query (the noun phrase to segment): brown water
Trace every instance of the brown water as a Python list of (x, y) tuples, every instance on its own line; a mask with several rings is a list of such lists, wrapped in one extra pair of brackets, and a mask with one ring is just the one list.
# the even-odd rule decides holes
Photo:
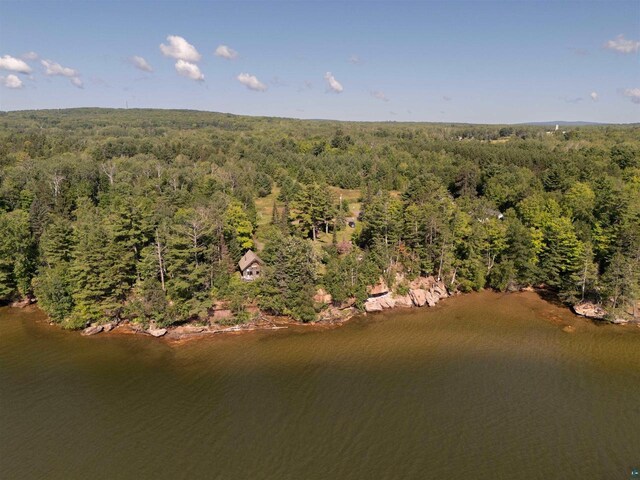
[[(202, 339), (177, 346), (146, 337), (101, 335), (87, 338), (49, 326), (38, 311), (0, 310), (0, 479), (200, 479), (631, 479), (631, 467), (640, 465), (640, 328), (597, 326), (545, 302), (532, 293), (502, 295), (486, 292), (446, 301), (438, 307), (367, 317), (329, 331), (306, 327)], [(567, 323), (576, 326), (575, 334), (561, 331)]]

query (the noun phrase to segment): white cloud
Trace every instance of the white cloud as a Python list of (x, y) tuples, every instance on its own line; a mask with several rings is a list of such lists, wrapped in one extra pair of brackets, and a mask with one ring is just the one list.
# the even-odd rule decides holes
[(17, 76), (13, 74), (10, 74), (5, 77), (0, 77), (0, 83), (6, 87), (12, 89), (19, 89), (23, 87), (23, 83), (21, 79)]
[(607, 41), (604, 45), (605, 48), (621, 53), (625, 53), (625, 54), (638, 52), (640, 48), (640, 41), (625, 39), (623, 34), (619, 34), (614, 40)]
[(214, 53), (217, 56), (230, 60), (237, 58), (238, 54), (238, 52), (231, 48), (225, 45), (219, 45), (216, 49)]
[(45, 75), (50, 76), (63, 76), (69, 79), (71, 83), (75, 86), (79, 88), (83, 88), (83, 81), (79, 78), (80, 76), (79, 72), (71, 68), (62, 66), (58, 63), (54, 62), (50, 60), (41, 60), (41, 64), (45, 67)]
[(50, 60), (42, 60), (41, 63), (45, 68), (45, 74), (51, 76), (59, 75), (64, 76), (69, 78), (78, 76), (78, 72), (71, 68), (62, 66), (58, 63), (54, 62)]
[(237, 76), (237, 80), (248, 88), (255, 91), (267, 91), (267, 86), (258, 80), (256, 76), (246, 73), (242, 73)]
[(181, 75), (197, 81), (204, 81), (204, 76), (197, 65), (180, 59), (176, 62), (175, 67), (176, 71)]
[(375, 90), (377, 91), (372, 91), (370, 92), (371, 96), (377, 99), (388, 103), (389, 99), (382, 91), (379, 91)]
[(5, 55), (2, 57), (0, 57), (0, 68), (11, 71), (22, 73), (31, 73), (32, 69), (27, 63), (20, 59), (13, 57), (9, 55)]
[(631, 89), (624, 89), (622, 92), (623, 95), (630, 98), (633, 103), (640, 104), (640, 88), (635, 88)]
[(34, 61), (39, 59), (39, 55), (35, 52), (33, 51), (29, 51), (31, 52), (24, 53), (21, 57), (25, 60), (29, 60)]
[(354, 64), (352, 65), (357, 65), (362, 63), (362, 61), (358, 55), (354, 54), (353, 54), (348, 58), (349, 63)]
[(598, 101), (599, 97), (598, 93), (594, 91), (590, 93), (590, 97), (594, 102), (597, 101)]
[(168, 45), (160, 44), (159, 48), (164, 55), (178, 60), (182, 60), (186, 62), (198, 62), (201, 58), (201, 56), (194, 46), (188, 43), (184, 38), (179, 36), (170, 35), (167, 37)]
[(153, 72), (153, 68), (152, 67), (143, 57), (137, 56), (133, 56), (130, 60), (133, 65), (137, 68), (143, 71), (149, 72)]
[(331, 72), (327, 72), (324, 77), (330, 90), (336, 93), (342, 93), (343, 91), (343, 86), (336, 79), (332, 74)]

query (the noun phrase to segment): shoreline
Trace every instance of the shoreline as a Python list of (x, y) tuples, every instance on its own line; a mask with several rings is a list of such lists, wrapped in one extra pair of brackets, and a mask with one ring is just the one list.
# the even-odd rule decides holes
[[(287, 317), (271, 315), (261, 311), (249, 322), (233, 325), (226, 325), (211, 321), (214, 317), (210, 318), (208, 322), (186, 322), (161, 328), (151, 325), (146, 328), (142, 325), (126, 320), (108, 322), (103, 324), (94, 324), (76, 332), (83, 336), (91, 336), (103, 333), (113, 335), (140, 335), (156, 338), (160, 338), (172, 343), (182, 343), (186, 341), (218, 335), (241, 334), (252, 332), (280, 330), (292, 327), (305, 327), (329, 329), (336, 328), (344, 325), (354, 318), (371, 313), (408, 311), (426, 307), (434, 307), (440, 300), (468, 295), (458, 292), (449, 294), (441, 282), (437, 282), (431, 277), (421, 277), (412, 283), (413, 288), (404, 296), (395, 294), (387, 290), (380, 294), (373, 294), (381, 290), (381, 286), (372, 287), (372, 295), (365, 303), (363, 310), (358, 310), (349, 300), (341, 305), (327, 304), (318, 312), (318, 320), (306, 323)], [(559, 302), (549, 289), (526, 287), (509, 293), (534, 292), (545, 301), (562, 308), (576, 317), (582, 317), (596, 323), (624, 324), (633, 322), (610, 322), (605, 320), (602, 314), (604, 310), (598, 305), (586, 303), (570, 307)], [(37, 302), (31, 300), (11, 303), (10, 308), (34, 307), (44, 313), (37, 305)], [(575, 330), (571, 327), (564, 327), (564, 332), (571, 333)], [(47, 320), (51, 326), (56, 324)], [(594, 310), (596, 315), (590, 315)], [(640, 323), (635, 322), (639, 328)]]

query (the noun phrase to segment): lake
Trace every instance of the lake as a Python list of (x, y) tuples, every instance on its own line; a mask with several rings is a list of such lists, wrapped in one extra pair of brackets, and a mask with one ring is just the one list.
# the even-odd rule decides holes
[[(0, 479), (424, 479), (631, 479), (631, 467), (640, 467), (640, 327), (597, 325), (543, 300), (532, 292), (509, 294), (485, 292), (445, 300), (436, 307), (392, 312), (356, 318), (340, 328), (293, 327), (283, 330), (208, 337), (178, 344), (137, 335), (101, 335), (86, 337), (51, 326), (37, 309), (0, 309)], [(576, 328), (573, 334), (561, 330), (566, 324)]]

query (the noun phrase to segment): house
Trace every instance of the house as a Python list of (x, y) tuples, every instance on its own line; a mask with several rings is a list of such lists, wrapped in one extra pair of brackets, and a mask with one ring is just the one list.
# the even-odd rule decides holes
[(248, 281), (252, 281), (257, 278), (259, 278), (261, 273), (262, 261), (252, 250), (248, 250), (240, 260), (238, 264), (240, 269), (243, 280)]

